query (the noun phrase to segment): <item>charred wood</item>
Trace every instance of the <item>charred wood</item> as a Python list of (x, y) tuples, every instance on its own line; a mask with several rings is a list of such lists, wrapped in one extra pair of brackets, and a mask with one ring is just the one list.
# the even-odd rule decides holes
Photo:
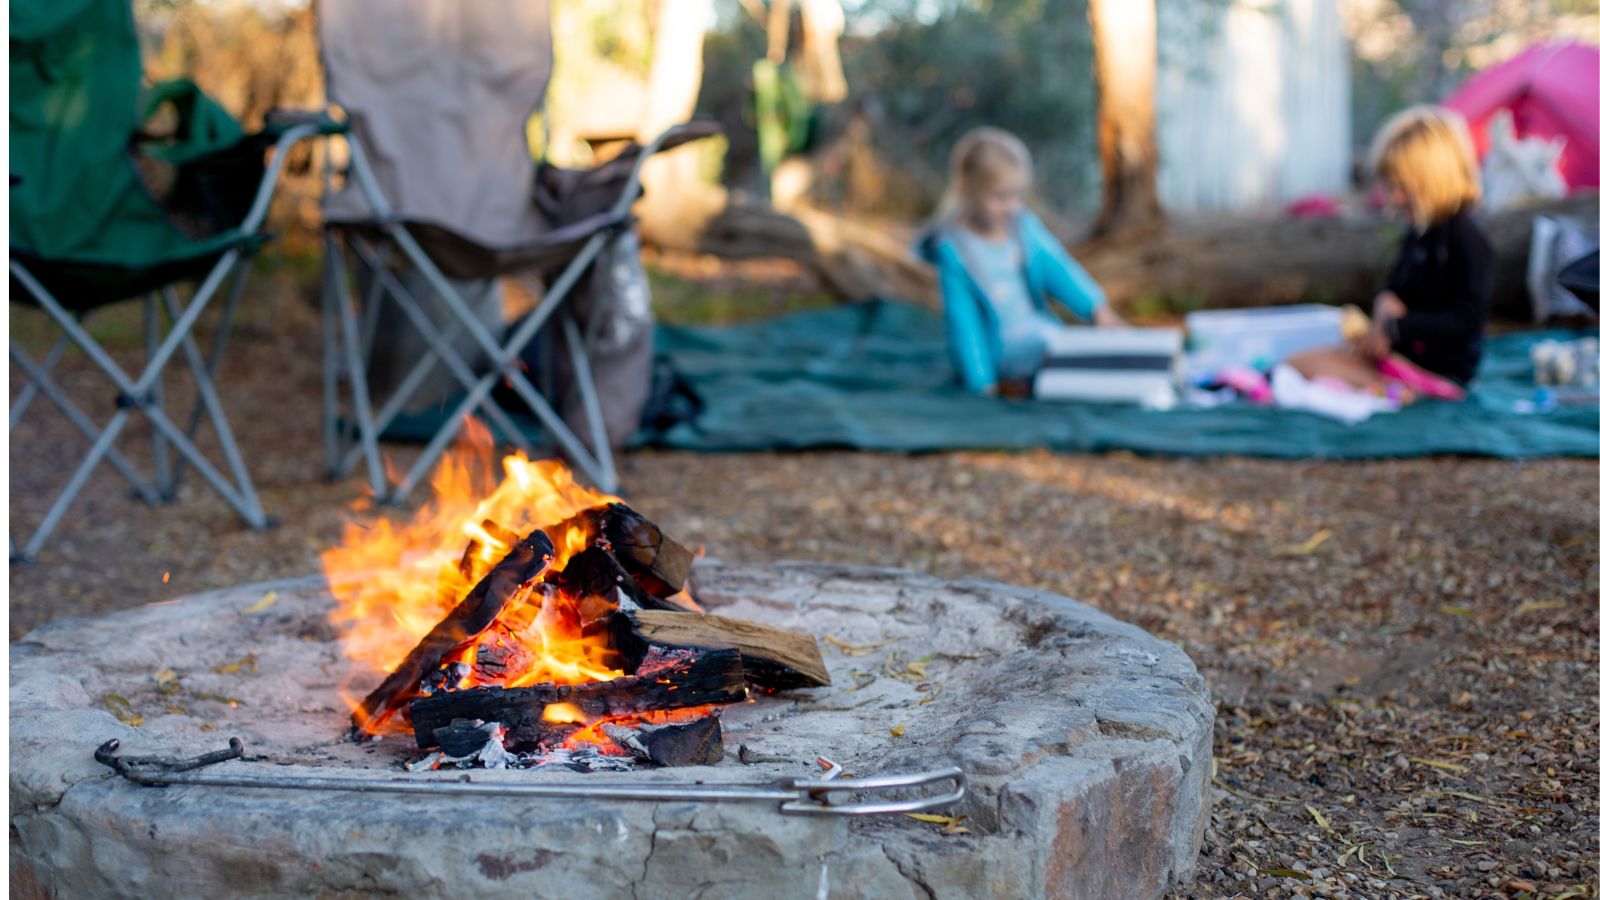
[(506, 554), (473, 588), (413, 649), (388, 677), (364, 699), (353, 715), (353, 733), (358, 737), (371, 734), (417, 692), (423, 678), (438, 668), (448, 652), (458, 645), (479, 635), (492, 624), (506, 604), (522, 586), (536, 579), (546, 571), (553, 557), (553, 545), (543, 531), (537, 531), (513, 545)]
[(681, 766), (715, 764), (723, 759), (724, 752), (720, 718), (713, 713), (684, 723), (627, 725), (604, 724), (600, 728), (612, 741), (635, 756), (662, 766)]
[(641, 666), (641, 674), (608, 681), (566, 685), (544, 684), (518, 688), (474, 688), (417, 698), (410, 706), (411, 721), (418, 745), (425, 748), (438, 744), (437, 731), (459, 718), (501, 723), (508, 730), (507, 746), (529, 747), (557, 730), (543, 720), (544, 708), (555, 703), (570, 704), (589, 722), (602, 717), (743, 701), (746, 692), (744, 672), (738, 650), (728, 649), (655, 656)]

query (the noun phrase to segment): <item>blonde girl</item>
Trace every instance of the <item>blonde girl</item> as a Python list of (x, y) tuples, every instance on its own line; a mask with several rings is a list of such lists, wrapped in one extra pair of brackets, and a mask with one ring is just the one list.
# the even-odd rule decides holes
[(963, 136), (952, 153), (949, 184), (937, 224), (920, 243), (920, 252), (939, 272), (949, 344), (958, 376), (969, 391), (986, 394), (1021, 392), (1043, 363), (1050, 331), (1064, 326), (1051, 307), (1052, 299), (1080, 319), (1104, 325), (1121, 323), (1107, 304), (1102, 290), (1025, 205), (1032, 180), (1031, 155), (1016, 136), (996, 128), (980, 128)]
[[(1374, 140), (1368, 165), (1386, 191), (1389, 204), (1409, 222), (1409, 229), (1381, 291), (1374, 298), (1371, 324), (1345, 347), (1308, 352), (1289, 361), (1307, 377), (1334, 376), (1360, 389), (1383, 389), (1387, 381), (1401, 380), (1405, 387), (1442, 397), (1458, 396), (1476, 371), (1482, 352), (1491, 286), (1493, 254), (1488, 238), (1471, 213), (1481, 194), (1478, 169), (1464, 123), (1454, 112), (1435, 106), (1417, 106), (1399, 113), (1385, 123)], [(1409, 378), (1407, 362), (1445, 380), (1440, 390), (1429, 390), (1427, 378)]]

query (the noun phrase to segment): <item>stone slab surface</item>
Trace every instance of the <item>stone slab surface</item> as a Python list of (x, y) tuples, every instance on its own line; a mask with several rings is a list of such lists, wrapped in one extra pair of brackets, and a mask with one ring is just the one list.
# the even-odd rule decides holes
[(1206, 685), (1182, 650), (1088, 607), (1049, 593), (978, 581), (947, 582), (905, 571), (802, 563), (749, 567), (702, 562), (695, 570), (695, 596), (719, 614), (802, 628), (820, 636), (833, 687), (760, 698), (725, 713), (726, 761), (716, 766), (606, 774), (474, 771), (473, 781), (754, 781), (817, 773), (815, 758), (825, 755), (861, 775), (961, 766), (969, 775), (969, 796), (956, 811), (973, 833), (953, 836), (903, 816), (867, 819), (787, 816), (768, 805), (472, 798), (133, 785), (93, 762), (94, 747), (115, 736), (129, 753), (199, 754), (243, 737), (251, 758), (221, 765), (234, 772), (426, 779), (461, 775), (404, 774), (398, 764), (421, 755), (406, 740), (357, 745), (342, 740), (348, 703), (379, 678), (345, 663), (325, 619), (331, 600), (320, 578), (240, 587), (93, 618), (52, 622), (11, 646), (11, 874), (60, 897), (319, 896), (829, 897), (1156, 897), (1191, 873), (1207, 818), (1213, 714)]

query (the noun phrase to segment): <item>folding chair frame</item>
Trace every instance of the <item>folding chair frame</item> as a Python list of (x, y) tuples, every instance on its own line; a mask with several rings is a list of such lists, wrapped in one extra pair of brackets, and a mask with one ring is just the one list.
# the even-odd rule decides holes
[[(574, 467), (602, 491), (615, 492), (618, 479), (588, 360), (589, 339), (580, 333), (566, 299), (603, 248), (626, 228), (626, 214), (640, 195), (641, 170), (646, 161), (676, 132), (673, 128), (644, 147), (611, 211), (618, 225), (591, 234), (542, 297), (539, 304), (501, 344), (493, 337), (395, 214), (376, 183), (359, 138), (348, 132), (343, 135), (349, 146), (349, 172), (372, 212), (372, 220), (361, 225), (375, 229), (422, 277), (451, 313), (451, 320), (443, 326), (428, 319), (413, 293), (396, 277), (386, 255), (356, 229), (333, 224), (325, 230), (326, 253), (323, 308), (325, 446), (329, 478), (345, 478), (363, 460), (375, 498), (388, 503), (403, 504), (438, 460), (469, 417), (480, 410), (504, 435), (531, 453), (535, 445), (490, 393), (502, 380), (527, 406)], [(436, 366), (442, 364), (466, 391), (415, 462), (392, 488), (378, 451), (378, 439)], [(429, 344), (427, 351), (404, 376), (380, 409), (374, 411), (366, 376), (378, 303), (391, 298)], [(590, 425), (587, 444), (574, 433), (521, 369), (520, 353), (555, 317), (572, 363), (574, 384)], [(341, 232), (356, 262), (373, 276), (359, 322), (344, 251), (335, 232)], [(452, 344), (464, 329), (490, 361), (486, 370), (473, 372)], [(342, 381), (347, 382), (353, 424), (341, 423)]]
[[(315, 125), (297, 125), (287, 129), (274, 143), (274, 152), (239, 231), (244, 240), (222, 254), (199, 283), (186, 306), (170, 285), (145, 298), (145, 333), (148, 356), (137, 376), (125, 371), (80, 324), (85, 312), (66, 309), (15, 257), (10, 260), (10, 275), (64, 333), (41, 361), (33, 361), (13, 339), (10, 345), (11, 359), (29, 380), (12, 406), (9, 429), (13, 433), (36, 395), (43, 394), (91, 441), (91, 447), (20, 552), (12, 545), (12, 561), (32, 561), (101, 462), (109, 461), (144, 500), (156, 505), (175, 496), (185, 462), (191, 464), (248, 525), (261, 530), (269, 526), (213, 382), (249, 268), (251, 241), (260, 231), (291, 146), (320, 133)], [(70, 343), (78, 346), (115, 386), (117, 411), (99, 428), (70, 398), (51, 373)], [(184, 429), (166, 415), (161, 380), (167, 365), (180, 350), (194, 378), (199, 398)], [(149, 481), (114, 445), (133, 413), (141, 414), (151, 425), (155, 476)], [(197, 320), (232, 274), (235, 278), (225, 300), (220, 326), (207, 355), (202, 355), (192, 332)], [(203, 414), (209, 418), (217, 435), (232, 480), (217, 469), (192, 442)], [(160, 312), (165, 311), (169, 321), (165, 336), (161, 331)], [(177, 451), (176, 461), (169, 457), (168, 449)]]

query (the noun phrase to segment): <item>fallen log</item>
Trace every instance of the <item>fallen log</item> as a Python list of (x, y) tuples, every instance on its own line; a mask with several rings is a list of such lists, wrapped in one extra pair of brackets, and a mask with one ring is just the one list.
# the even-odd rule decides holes
[(661, 250), (707, 254), (730, 259), (783, 258), (793, 260), (815, 272), (826, 287), (849, 301), (893, 297), (930, 305), (938, 304), (938, 281), (932, 269), (913, 256), (904, 244), (871, 227), (813, 209), (793, 209), (783, 213), (761, 202), (733, 194), (721, 187), (698, 185), (691, 190), (647, 195), (638, 208), (642, 241)]
[[(1202, 220), (1170, 222), (1167, 227), (1068, 245), (1071, 252), (1103, 288), (1120, 311), (1142, 314), (1141, 300), (1161, 300), (1169, 314), (1195, 308), (1233, 308), (1313, 302), (1367, 306), (1379, 290), (1405, 230), (1388, 217), (1373, 216), (1318, 219), (1215, 217)], [(1540, 215), (1571, 215), (1592, 222), (1599, 213), (1596, 195), (1590, 195), (1478, 216), (1496, 252), (1490, 310), (1495, 317), (1526, 320), (1530, 313), (1525, 282), (1533, 220)]]
[(815, 638), (809, 633), (707, 614), (651, 610), (643, 610), (631, 613), (620, 612), (610, 617), (613, 643), (630, 668), (637, 666), (651, 653), (670, 649), (689, 650), (734, 649), (740, 653), (746, 678), (751, 685), (770, 691), (827, 686), (831, 681)]
[(417, 692), (422, 678), (438, 668), (449, 651), (480, 634), (492, 624), (507, 602), (524, 585), (544, 574), (553, 559), (553, 544), (543, 531), (537, 531), (513, 545), (507, 553), (439, 623), (430, 630), (380, 685), (367, 695), (352, 716), (353, 735), (358, 738), (371, 735)]
[[(745, 676), (738, 650), (708, 650), (661, 660), (643, 674), (606, 681), (567, 685), (543, 684), (519, 688), (479, 688), (437, 693), (414, 700), (410, 706), (410, 718), (418, 747), (429, 748), (437, 745), (436, 732), (458, 719), (499, 723), (507, 729), (507, 747), (530, 748), (572, 722), (572, 712), (586, 722), (609, 716), (640, 714), (653, 711), (744, 701), (746, 694)], [(545, 709), (555, 704), (566, 704), (566, 715), (554, 722), (545, 721)]]

